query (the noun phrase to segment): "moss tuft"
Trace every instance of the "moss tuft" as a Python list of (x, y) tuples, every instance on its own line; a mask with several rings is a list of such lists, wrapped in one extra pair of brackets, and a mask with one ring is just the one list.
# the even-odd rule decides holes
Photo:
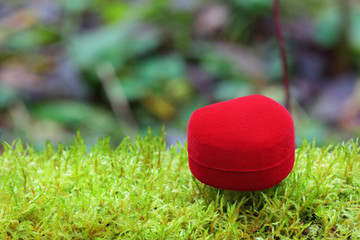
[(117, 148), (111, 149), (109, 138), (101, 139), (88, 153), (80, 136), (76, 136), (73, 145), (68, 147), (60, 145), (56, 148), (48, 144), (43, 152), (34, 151), (32, 147), (24, 147), (19, 141), (10, 145), (4, 143), (4, 152), (0, 157), (0, 239), (19, 238), (26, 239), (37, 238), (94, 239), (98, 238), (115, 239), (266, 239), (323, 239), (327, 238), (356, 239), (360, 238), (360, 172), (359, 143), (354, 141), (343, 144), (326, 146), (319, 148), (313, 143), (303, 142), (302, 146), (296, 150), (296, 161), (293, 172), (279, 185), (268, 190), (257, 192), (234, 192), (215, 189), (204, 185), (193, 178), (188, 168), (186, 147), (179, 144), (171, 147), (165, 147), (164, 136), (153, 137), (150, 132), (145, 138), (139, 138), (133, 143), (126, 137)]

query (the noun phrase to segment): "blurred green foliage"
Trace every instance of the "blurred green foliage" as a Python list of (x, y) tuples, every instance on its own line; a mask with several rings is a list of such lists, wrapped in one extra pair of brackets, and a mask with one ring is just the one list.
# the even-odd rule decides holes
[[(124, 126), (133, 126), (134, 131), (145, 132), (148, 126), (159, 132), (164, 121), (170, 133), (169, 139), (185, 140), (187, 122), (193, 110), (204, 105), (246, 95), (258, 93), (270, 96), (282, 103), (281, 67), (272, 25), (272, 0), (233, 0), (225, 2), (198, 0), (104, 1), (97, 0), (21, 1), (4, 0), (0, 4), (0, 88), (1, 126), (6, 129), (5, 138), (9, 141), (19, 136), (36, 143), (46, 138), (64, 141), (79, 128), (85, 137), (111, 135), (116, 142), (122, 137)], [(358, 2), (349, 1), (349, 22), (344, 17), (340, 1), (325, 1), (308, 0), (304, 1), (281, 1), (282, 16), (293, 78), (297, 77), (297, 58), (293, 49), (306, 43), (324, 52), (325, 59), (329, 57), (328, 53), (337, 49), (345, 22), (348, 26), (348, 55), (351, 72), (358, 72), (360, 67), (360, 10)], [(328, 124), (312, 117), (306, 108), (293, 97), (295, 121), (299, 140), (304, 136), (310, 139), (316, 136), (319, 143), (338, 138)], [(339, 137), (350, 137), (360, 132), (358, 127), (342, 132)], [(104, 64), (113, 68), (115, 77), (110, 72), (99, 75)], [(333, 77), (324, 74), (323, 79)], [(106, 84), (110, 84), (110, 89), (106, 90)], [(137, 124), (128, 123), (135, 119)]]

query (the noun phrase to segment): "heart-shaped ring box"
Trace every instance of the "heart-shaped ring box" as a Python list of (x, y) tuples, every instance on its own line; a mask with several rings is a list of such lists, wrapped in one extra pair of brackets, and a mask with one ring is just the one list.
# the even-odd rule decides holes
[(260, 95), (251, 95), (209, 105), (196, 110), (191, 116), (188, 126), (188, 153), (190, 170), (197, 179), (206, 184), (216, 188), (240, 191), (255, 191), (267, 189), (276, 185), (288, 176), (294, 166), (295, 150), (295, 139), (293, 119), (287, 110), (277, 102), (267, 97)]

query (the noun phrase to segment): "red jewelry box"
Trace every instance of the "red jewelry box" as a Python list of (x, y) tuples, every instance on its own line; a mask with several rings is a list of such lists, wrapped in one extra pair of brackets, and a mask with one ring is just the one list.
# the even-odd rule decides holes
[(295, 139), (293, 119), (287, 110), (277, 102), (267, 97), (260, 95), (251, 95), (209, 105), (196, 110), (191, 116), (188, 126), (188, 153), (190, 170), (197, 179), (205, 184), (216, 188), (240, 191), (254, 191), (263, 190), (275, 186), (288, 176), (294, 166), (295, 150)]

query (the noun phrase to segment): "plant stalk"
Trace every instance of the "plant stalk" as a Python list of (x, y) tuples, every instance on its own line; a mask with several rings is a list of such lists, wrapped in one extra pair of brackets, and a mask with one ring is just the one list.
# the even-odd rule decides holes
[(282, 65), (282, 80), (285, 93), (285, 106), (287, 110), (291, 113), (291, 105), (290, 101), (291, 97), (289, 86), (290, 84), (288, 68), (288, 64), (285, 46), (282, 30), (281, 24), (281, 20), (279, 6), (279, 0), (274, 0), (273, 5), (273, 16), (275, 25), (275, 29), (277, 42), (279, 48)]

